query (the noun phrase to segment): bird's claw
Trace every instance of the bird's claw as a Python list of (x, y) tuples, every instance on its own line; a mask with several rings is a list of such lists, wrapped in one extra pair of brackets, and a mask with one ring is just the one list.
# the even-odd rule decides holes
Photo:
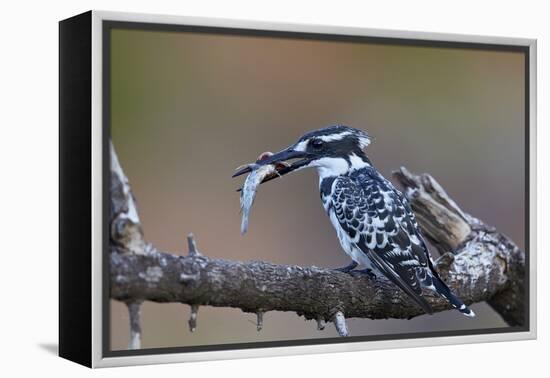
[(352, 261), (349, 265), (342, 267), (332, 269), (334, 270), (345, 273), (349, 273), (359, 264), (354, 261)]
[(375, 280), (377, 277), (373, 271), (372, 269), (366, 268), (367, 269), (355, 270), (351, 274), (367, 275), (369, 279)]

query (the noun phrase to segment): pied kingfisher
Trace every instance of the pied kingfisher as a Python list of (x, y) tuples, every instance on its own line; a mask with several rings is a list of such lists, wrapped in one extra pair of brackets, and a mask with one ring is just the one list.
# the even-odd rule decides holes
[[(319, 177), (320, 193), (324, 208), (336, 232), (342, 248), (352, 261), (349, 265), (338, 270), (348, 273), (360, 264), (366, 267), (365, 271), (382, 274), (406, 293), (427, 313), (433, 314), (432, 308), (422, 296), (422, 287), (431, 289), (446, 299), (455, 308), (465, 315), (471, 317), (476, 315), (461, 300), (453, 294), (434, 269), (428, 249), (407, 199), (386, 179), (375, 169), (363, 150), (370, 144), (371, 139), (367, 133), (361, 130), (341, 125), (336, 125), (313, 131), (304, 135), (293, 145), (267, 158), (257, 162), (262, 165), (279, 163), (298, 158), (281, 170), (273, 178), (308, 167), (316, 167)], [(234, 176), (249, 172), (250, 168), (244, 168)]]

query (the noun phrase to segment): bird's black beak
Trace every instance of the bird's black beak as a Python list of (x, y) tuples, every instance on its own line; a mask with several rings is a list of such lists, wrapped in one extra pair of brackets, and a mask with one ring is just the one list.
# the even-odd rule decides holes
[[(311, 158), (310, 154), (299, 151), (295, 151), (290, 147), (272, 155), (266, 156), (256, 161), (256, 164), (260, 166), (271, 164), (276, 165), (277, 169), (277, 175), (270, 176), (266, 177), (262, 183), (284, 175), (305, 166), (311, 162)], [(234, 173), (232, 177), (236, 177), (253, 171), (251, 165), (248, 165)], [(289, 164), (287, 162), (294, 159), (300, 159)]]

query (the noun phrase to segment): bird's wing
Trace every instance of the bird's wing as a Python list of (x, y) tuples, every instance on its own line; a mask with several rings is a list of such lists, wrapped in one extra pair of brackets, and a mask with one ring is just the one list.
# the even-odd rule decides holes
[(426, 300), (420, 296), (422, 290), (417, 273), (419, 269), (424, 270), (428, 267), (429, 259), (423, 240), (419, 236), (417, 227), (414, 220), (410, 215), (410, 210), (403, 203), (396, 189), (386, 180), (375, 175), (361, 174), (354, 177), (341, 177), (336, 180), (332, 196), (332, 206), (339, 223), (350, 239), (361, 251), (367, 255), (375, 266), (389, 279), (404, 291), (428, 313), (433, 312)]
[(427, 261), (429, 269), (423, 272), (424, 277), (428, 277), (432, 275), (439, 279), (440, 279), (438, 272), (434, 268), (429, 251), (423, 236), (422, 235), (414, 213), (412, 210), (410, 203), (406, 197), (390, 183), (385, 179), (384, 179), (388, 185), (392, 187), (396, 195), (398, 200), (402, 203), (404, 210), (411, 222), (411, 230), (414, 230), (415, 232), (417, 243), (420, 248), (414, 249), (420, 253), (423, 252)]

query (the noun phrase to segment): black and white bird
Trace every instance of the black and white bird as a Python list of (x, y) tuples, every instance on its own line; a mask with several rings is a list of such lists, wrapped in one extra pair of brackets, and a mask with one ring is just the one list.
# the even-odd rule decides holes
[[(336, 232), (342, 248), (352, 261), (349, 265), (338, 270), (350, 272), (360, 264), (375, 274), (382, 274), (406, 293), (427, 313), (433, 313), (432, 308), (422, 296), (422, 288), (428, 288), (445, 298), (452, 306), (465, 315), (471, 317), (476, 315), (458, 297), (453, 294), (434, 269), (428, 249), (407, 199), (386, 179), (376, 170), (363, 150), (372, 142), (370, 136), (364, 131), (341, 125), (336, 125), (313, 131), (304, 135), (293, 145), (257, 163), (274, 164), (292, 160), (275, 178), (291, 172), (310, 167), (316, 168), (319, 176), (320, 193), (324, 208)], [(245, 168), (234, 175), (235, 176), (249, 172), (250, 168)]]

